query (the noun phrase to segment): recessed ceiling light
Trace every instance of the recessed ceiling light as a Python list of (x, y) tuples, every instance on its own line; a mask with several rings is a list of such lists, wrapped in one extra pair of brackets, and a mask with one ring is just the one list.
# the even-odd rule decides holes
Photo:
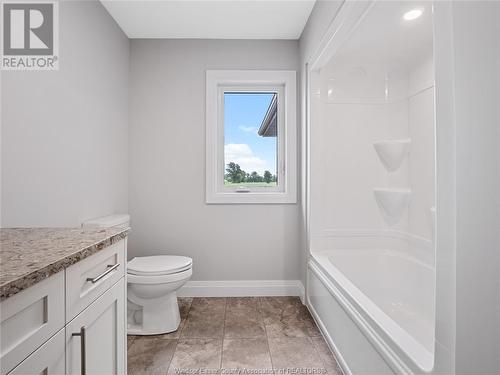
[(423, 14), (423, 10), (419, 9), (414, 9), (407, 12), (403, 15), (403, 19), (407, 21), (409, 21), (414, 20), (418, 18)]

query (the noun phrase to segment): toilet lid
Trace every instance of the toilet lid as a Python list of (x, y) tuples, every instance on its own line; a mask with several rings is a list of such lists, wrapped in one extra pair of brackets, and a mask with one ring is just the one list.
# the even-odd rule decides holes
[(154, 276), (171, 274), (181, 272), (191, 268), (192, 264), (192, 259), (188, 257), (168, 255), (170, 256), (154, 256), (136, 257), (127, 263), (127, 273), (135, 275), (147, 275)]

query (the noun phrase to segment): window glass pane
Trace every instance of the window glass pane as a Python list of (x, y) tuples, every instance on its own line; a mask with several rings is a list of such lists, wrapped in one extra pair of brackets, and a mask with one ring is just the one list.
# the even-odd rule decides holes
[(225, 166), (224, 185), (228, 187), (238, 187), (257, 188), (276, 187), (278, 183), (277, 178), (277, 166), (278, 162), (277, 151), (277, 93), (262, 93), (224, 92), (224, 160)]

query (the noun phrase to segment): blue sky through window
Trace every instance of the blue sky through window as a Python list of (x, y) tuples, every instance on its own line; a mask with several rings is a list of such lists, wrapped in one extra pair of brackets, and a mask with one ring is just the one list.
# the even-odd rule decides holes
[(258, 130), (263, 120), (274, 93), (224, 93), (224, 127), (225, 161), (226, 166), (230, 161), (240, 165), (241, 169), (248, 173), (255, 171), (262, 175), (265, 170), (269, 170), (272, 174), (277, 174), (277, 142), (277, 137), (263, 137), (258, 134)]

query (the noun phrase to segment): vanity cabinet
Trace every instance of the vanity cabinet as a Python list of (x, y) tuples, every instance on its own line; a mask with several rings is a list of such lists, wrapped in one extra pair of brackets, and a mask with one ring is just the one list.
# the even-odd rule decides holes
[(125, 334), (124, 315), (125, 311), (124, 302), (124, 280), (123, 278), (107, 291), (69, 323), (66, 327), (66, 374), (93, 374), (120, 375), (125, 373)]
[(0, 375), (20, 375), (33, 374), (56, 375), (124, 375), (126, 371), (126, 281), (125, 276), (126, 238), (81, 260), (59, 272), (0, 302)]
[[(64, 327), (64, 272), (60, 272), (16, 294), (0, 303), (0, 371), (1, 375), (7, 374), (38, 348)], [(64, 346), (59, 349), (64, 351)]]
[(64, 349), (65, 345), (65, 334), (64, 329), (62, 329), (38, 349), (10, 372), (9, 375), (23, 375), (32, 374), (55, 375), (60, 375), (65, 374), (65, 353)]
[(124, 277), (125, 273), (126, 258), (124, 248), (124, 240), (106, 248), (72, 265), (66, 269), (65, 293), (66, 297), (66, 322), (69, 322), (85, 309), (92, 302), (105, 291), (111, 287), (119, 280)]

